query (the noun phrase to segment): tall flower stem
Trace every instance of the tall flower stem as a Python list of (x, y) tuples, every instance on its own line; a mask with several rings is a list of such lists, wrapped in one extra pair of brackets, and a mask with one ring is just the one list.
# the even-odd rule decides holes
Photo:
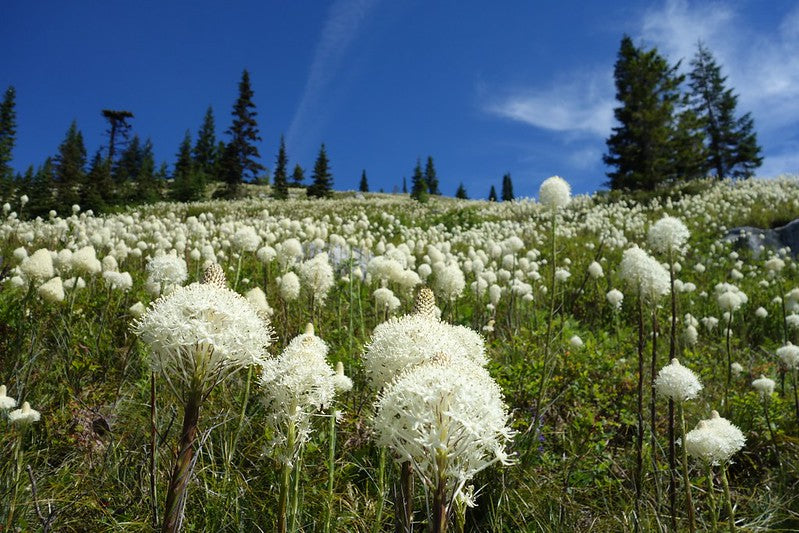
[(718, 530), (717, 517), (717, 511), (715, 503), (714, 491), (713, 474), (712, 466), (709, 462), (707, 465), (707, 480), (708, 502), (711, 520), (711, 532), (714, 533)]
[(291, 497), (291, 511), (289, 515), (289, 532), (293, 533), (297, 531), (297, 523), (299, 516), (300, 484), (302, 465), (303, 446), (301, 444), (297, 453), (293, 473), (293, 485)]
[(398, 493), (395, 499), (396, 529), (396, 533), (412, 533), (413, 529), (413, 501), (414, 483), (412, 467), (410, 461), (405, 461), (400, 466), (400, 481)]
[(658, 363), (657, 362), (657, 337), (658, 331), (657, 310), (657, 306), (653, 304), (652, 313), (652, 353), (650, 375), (650, 439), (651, 455), (655, 492), (655, 509), (659, 512), (661, 499), (661, 491), (657, 455), (656, 405), (656, 397), (655, 380), (657, 376)]
[(157, 500), (156, 483), (157, 463), (157, 459), (156, 455), (157, 451), (157, 422), (156, 391), (156, 377), (155, 372), (151, 372), (150, 393), (150, 454), (149, 461), (150, 473), (150, 483), (151, 515), (152, 526), (154, 531), (158, 529)]
[(727, 475), (727, 465), (722, 463), (721, 470), (721, 475), (725, 499), (725, 505), (728, 517), (728, 526), (731, 533), (735, 533), (735, 528), (734, 511), (732, 505), (730, 490)]
[(379, 451), (377, 474), (377, 480), (378, 496), (376, 516), (372, 528), (372, 533), (376, 533), (381, 530), (382, 516), (385, 503), (385, 471), (387, 455), (386, 448), (382, 446)]
[(228, 454), (228, 462), (230, 463), (233, 459), (236, 447), (241, 433), (245, 418), (247, 405), (249, 400), (253, 369), (250, 365), (246, 380), (245, 391), (237, 427)]
[(446, 533), (447, 527), (447, 491), (446, 476), (444, 472), (446, 457), (441, 454), (436, 459), (438, 464), (439, 478), (438, 478), (433, 500), (433, 519), (432, 526), (433, 533)]
[[(674, 403), (671, 398), (669, 401), (668, 425), (669, 439), (669, 470), (670, 474), (669, 489), (669, 499), (670, 521), (673, 532), (677, 530), (676, 517), (676, 469), (674, 423)], [(674, 265), (673, 257), (670, 250), (669, 256), (670, 291), (671, 305), (671, 319), (669, 353), (669, 361), (672, 361), (676, 356), (677, 301), (676, 300)]]
[(644, 432), (643, 409), (643, 387), (644, 365), (644, 331), (643, 304), (640, 294), (637, 299), (638, 307), (638, 372), (637, 395), (637, 428), (636, 451), (635, 492), (635, 527), (636, 531), (640, 531), (640, 513), (641, 509), (640, 502), (642, 495), (643, 461), (643, 437)]
[(681, 450), (682, 452), (682, 464), (686, 502), (689, 524), (689, 532), (694, 533), (696, 530), (695, 516), (691, 485), (688, 469), (688, 460), (686, 447), (684, 442), (686, 433), (685, 428), (685, 422), (683, 405), (681, 401), (678, 405), (680, 427), (680, 432), (682, 440)]
[(728, 415), (731, 412), (729, 404), (729, 391), (731, 384), (731, 366), (732, 362), (731, 353), (731, 326), (733, 318), (732, 311), (729, 311), (729, 318), (727, 323), (726, 336), (727, 371), (727, 376), (724, 394), (724, 400), (725, 411)]
[(287, 533), (287, 528), (288, 497), (291, 483), (291, 473), (292, 467), (289, 458), (294, 455), (295, 437), (295, 431), (294, 424), (290, 422), (287, 433), (286, 456), (283, 460), (281, 471), (281, 479), (278, 508), (278, 516), (277, 531), (280, 533)]
[(202, 392), (200, 384), (195, 381), (190, 389), (184, 408), (184, 415), (177, 457), (171, 478), (167, 494), (162, 532), (170, 533), (179, 531), (182, 523), (186, 497), (186, 490), (191, 474), (199, 415), (202, 398)]
[(763, 403), (765, 419), (774, 450), (775, 456), (777, 460), (778, 465), (782, 466), (778, 445), (775, 436), (770, 420), (769, 407), (770, 399), (770, 395), (768, 396), (764, 395)]
[(329, 426), (328, 472), (327, 495), (327, 505), (325, 519), (324, 532), (329, 533), (332, 516), (334, 490), (335, 472), (336, 427), (336, 419), (337, 411), (333, 411), (330, 417)]

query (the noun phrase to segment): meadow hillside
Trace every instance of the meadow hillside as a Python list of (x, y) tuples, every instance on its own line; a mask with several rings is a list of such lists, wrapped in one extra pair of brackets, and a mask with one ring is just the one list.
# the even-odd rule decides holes
[(732, 227), (774, 228), (799, 217), (799, 178), (783, 179), (695, 182), (658, 197), (609, 193), (571, 197), (562, 182), (548, 182), (538, 201), (488, 202), (435, 197), (421, 204), (404, 195), (337, 193), (330, 199), (273, 200), (254, 194), (245, 200), (155, 204), (97, 216), (74, 205), (71, 216), (28, 219), (23, 201), (3, 206), (0, 234), (0, 452), (0, 531), (403, 531), (711, 531), (799, 531), (799, 395), (799, 272), (794, 249), (738, 249), (723, 238)]

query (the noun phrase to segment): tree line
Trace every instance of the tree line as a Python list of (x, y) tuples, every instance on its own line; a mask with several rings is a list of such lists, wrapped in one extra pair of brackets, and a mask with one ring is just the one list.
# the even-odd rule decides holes
[[(231, 198), (239, 196), (241, 184), (245, 182), (263, 183), (270, 181), (268, 171), (259, 161), (260, 156), (257, 143), (261, 141), (249, 73), (244, 69), (238, 87), (238, 96), (233, 106), (231, 126), (225, 131), (227, 142), (217, 139), (214, 113), (211, 107), (207, 109), (195, 142), (187, 129), (180, 145), (171, 171), (166, 163), (156, 164), (152, 141), (131, 133), (134, 113), (128, 110), (105, 109), (101, 111), (108, 124), (107, 145), (99, 147), (89, 159), (83, 136), (75, 120), (71, 124), (55, 156), (49, 157), (37, 168), (31, 166), (22, 173), (16, 173), (10, 165), (16, 136), (15, 88), (8, 87), (0, 104), (0, 198), (4, 203), (24, 194), (30, 197), (25, 209), (29, 216), (40, 216), (52, 211), (67, 213), (75, 203), (86, 209), (102, 211), (133, 203), (150, 203), (161, 200), (191, 201), (203, 199), (208, 185), (216, 182), (214, 197)], [(289, 180), (285, 142), (281, 136), (271, 192), (275, 198), (288, 198), (288, 186), (306, 188), (308, 196), (325, 197), (332, 193), (333, 178), (325, 148), (322, 144), (311, 175), (311, 184), (305, 185), (305, 172), (299, 164), (295, 164)]]
[[(225, 132), (226, 141), (217, 139), (213, 109), (208, 107), (194, 143), (187, 129), (170, 172), (167, 163), (155, 163), (152, 140), (131, 135), (133, 111), (102, 109), (108, 124), (108, 145), (98, 148), (90, 159), (78, 124), (73, 121), (55, 155), (39, 166), (17, 174), (10, 165), (16, 136), (15, 89), (9, 86), (0, 105), (0, 199), (4, 202), (26, 193), (30, 200), (26, 210), (29, 215), (45, 215), (48, 211), (67, 212), (74, 203), (97, 212), (132, 203), (147, 203), (165, 199), (187, 202), (204, 198), (208, 184), (215, 183), (214, 197), (231, 198), (239, 196), (242, 182), (269, 183), (269, 172), (260, 162), (258, 145), (261, 141), (249, 73), (244, 69), (238, 87), (238, 96), (231, 111), (232, 123)], [(602, 161), (610, 168), (606, 185), (615, 190), (654, 189), (677, 182), (710, 176), (735, 178), (750, 177), (763, 161), (750, 112), (737, 116), (737, 98), (712, 53), (700, 42), (687, 74), (679, 73), (680, 61), (673, 65), (654, 48), (637, 47), (627, 34), (622, 39), (614, 69), (617, 105), (613, 112), (617, 123), (612, 129)], [(310, 185), (305, 185), (305, 170), (297, 163), (290, 174), (285, 141), (282, 136), (272, 175), (271, 196), (277, 199), (287, 199), (290, 187), (304, 187), (310, 197), (329, 197), (333, 190), (333, 177), (324, 143), (320, 149), (312, 171)], [(402, 192), (421, 202), (442, 192), (432, 156), (428, 156), (424, 167), (420, 157), (412, 171), (410, 192), (403, 177)], [(488, 196), (489, 201), (510, 201), (515, 198), (509, 172), (502, 177), (501, 197), (492, 184)], [(358, 184), (361, 192), (370, 191), (365, 169)], [(462, 182), (454, 193), (457, 198), (469, 198)]]

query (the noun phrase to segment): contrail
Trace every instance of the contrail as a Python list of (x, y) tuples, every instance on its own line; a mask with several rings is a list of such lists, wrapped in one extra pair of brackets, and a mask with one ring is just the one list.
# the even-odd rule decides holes
[(305, 126), (308, 117), (318, 100), (321, 93), (336, 73), (348, 47), (353, 41), (361, 24), (378, 0), (337, 0), (330, 8), (327, 19), (322, 30), (321, 38), (315, 52), (302, 97), (293, 117), (286, 135), (286, 142), (288, 146), (292, 146), (302, 132), (307, 130)]

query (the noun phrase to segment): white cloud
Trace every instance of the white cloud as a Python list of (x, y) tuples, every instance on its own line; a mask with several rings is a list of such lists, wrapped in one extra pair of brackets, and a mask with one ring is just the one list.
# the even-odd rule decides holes
[[(330, 8), (315, 52), (301, 100), (295, 112), (286, 136), (286, 145), (291, 145), (300, 135), (306, 136), (311, 118), (326, 86), (331, 82), (340, 66), (347, 50), (357, 36), (359, 27), (378, 0), (337, 0)], [(318, 120), (318, 114), (312, 117)]]
[[(769, 31), (757, 31), (733, 5), (716, 3), (688, 2), (684, 0), (667, 0), (661, 7), (647, 12), (642, 22), (641, 36), (647, 44), (654, 45), (672, 61), (683, 59), (683, 68), (687, 71), (699, 40), (703, 41), (722, 67), (722, 73), (728, 76), (728, 84), (739, 96), (739, 112), (752, 112), (757, 130), (768, 130), (794, 124), (799, 118), (799, 5), (783, 17), (779, 26)], [(759, 4), (749, 9), (762, 9)]]
[(545, 88), (522, 89), (494, 99), (485, 105), (485, 110), (499, 116), (551, 131), (581, 133), (604, 137), (609, 136), (612, 125), (614, 101), (612, 93), (613, 84), (608, 72), (605, 71), (592, 76), (574, 75), (570, 79)]

